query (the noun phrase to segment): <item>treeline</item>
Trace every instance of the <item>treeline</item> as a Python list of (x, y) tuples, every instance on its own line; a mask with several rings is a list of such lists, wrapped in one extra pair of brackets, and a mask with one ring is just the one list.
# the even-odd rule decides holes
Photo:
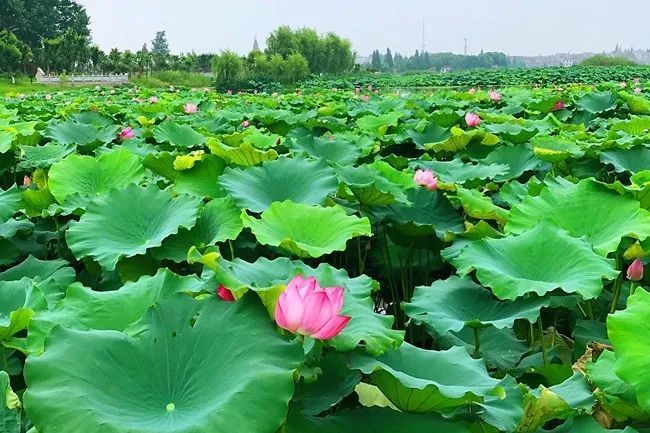
[(259, 49), (256, 41), (252, 51), (244, 58), (230, 51), (223, 52), (212, 60), (217, 87), (224, 90), (235, 90), (243, 88), (266, 88), (272, 83), (292, 84), (304, 79), (311, 74), (340, 74), (352, 70), (355, 64), (355, 55), (350, 41), (330, 32), (322, 37), (314, 29), (304, 28), (293, 30), (285, 25), (275, 30), (266, 40), (267, 48), (263, 51)]
[(421, 52), (416, 50), (414, 55), (408, 56), (404, 56), (398, 52), (393, 55), (389, 47), (383, 55), (378, 49), (372, 53), (371, 59), (368, 69), (374, 71), (401, 72), (411, 71), (440, 70), (447, 68), (453, 70), (462, 70), (480, 68), (505, 67), (511, 66), (508, 56), (500, 52), (482, 52), (477, 55), (464, 55), (449, 53), (437, 53)]

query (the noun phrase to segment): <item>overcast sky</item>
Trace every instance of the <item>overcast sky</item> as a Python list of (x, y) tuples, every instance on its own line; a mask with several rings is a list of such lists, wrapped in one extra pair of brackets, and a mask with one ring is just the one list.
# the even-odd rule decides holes
[(218, 52), (226, 48), (243, 53), (250, 51), (256, 34), (262, 47), (268, 33), (280, 25), (313, 27), (320, 32), (333, 31), (350, 39), (359, 55), (366, 55), (376, 48), (383, 50), (389, 45), (394, 52), (411, 53), (422, 45), (422, 22), (425, 21), (425, 44), (429, 52), (448, 51), (463, 53), (464, 38), (468, 38), (468, 52), (475, 53), (482, 50), (524, 55), (551, 54), (560, 52), (611, 51), (617, 43), (623, 47), (650, 48), (648, 21), (650, 14), (650, 0), (352, 0), (79, 0), (89, 12), (94, 40), (105, 50), (115, 47), (136, 50), (145, 42), (149, 43), (157, 30), (166, 30), (171, 50), (175, 52)]

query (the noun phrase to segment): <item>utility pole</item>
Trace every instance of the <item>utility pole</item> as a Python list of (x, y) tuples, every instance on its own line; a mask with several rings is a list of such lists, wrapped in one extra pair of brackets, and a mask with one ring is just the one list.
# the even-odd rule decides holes
[(467, 56), (468, 54), (468, 39), (466, 38), (464, 38), (464, 55)]

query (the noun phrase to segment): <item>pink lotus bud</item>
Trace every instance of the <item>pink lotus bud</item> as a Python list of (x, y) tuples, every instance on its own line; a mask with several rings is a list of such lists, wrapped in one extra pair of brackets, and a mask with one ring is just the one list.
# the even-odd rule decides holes
[(275, 319), (278, 326), (291, 332), (312, 337), (316, 339), (327, 340), (334, 338), (345, 328), (352, 318), (339, 315), (343, 306), (345, 290), (341, 287), (321, 288), (314, 277), (304, 278), (297, 274), (289, 283), (285, 291), (280, 294), (275, 311)]
[(245, 120), (241, 123), (241, 127), (243, 128), (247, 128), (251, 125), (250, 121), (246, 120)]
[(475, 127), (479, 125), (482, 121), (478, 114), (473, 113), (469, 112), (465, 115), (465, 120), (468, 127)]
[(126, 127), (119, 133), (118, 138), (121, 140), (127, 140), (131, 139), (135, 137), (135, 133), (131, 127)]
[(234, 295), (233, 295), (232, 291), (228, 289), (224, 286), (220, 284), (218, 287), (217, 292), (218, 297), (225, 301), (231, 302), (235, 301)]
[(634, 89), (634, 93), (638, 94), (642, 93), (642, 89), (639, 87), (635, 87)]
[(154, 103), (155, 103), (159, 102), (159, 98), (156, 96), (152, 96), (149, 98), (149, 102), (153, 104)]
[(25, 175), (23, 179), (23, 186), (27, 188), (28, 188), (32, 185), (32, 181), (30, 177), (26, 175)]
[(474, 94), (476, 93), (476, 88), (470, 88), (468, 91), (468, 93), (473, 95)]
[(184, 112), (187, 114), (195, 114), (198, 110), (198, 105), (193, 103), (186, 103), (184, 107)]
[(558, 100), (554, 105), (551, 110), (552, 111), (559, 111), (565, 108), (566, 107), (565, 103), (561, 100)]
[(642, 260), (638, 258), (627, 268), (627, 278), (632, 281), (639, 281), (643, 279), (644, 271), (644, 266)]
[(435, 175), (433, 171), (429, 170), (417, 170), (414, 176), (414, 180), (416, 184), (428, 188), (426, 189), (434, 190), (438, 189), (438, 179)]
[(494, 90), (490, 90), (489, 92), (489, 96), (492, 101), (497, 102), (501, 101), (502, 99), (502, 95), (498, 92)]

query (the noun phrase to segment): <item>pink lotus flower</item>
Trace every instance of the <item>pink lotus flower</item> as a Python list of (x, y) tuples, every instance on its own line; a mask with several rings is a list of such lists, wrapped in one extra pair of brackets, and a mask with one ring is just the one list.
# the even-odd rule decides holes
[(473, 95), (474, 94), (476, 93), (476, 88), (470, 88), (468, 91), (468, 93)]
[(475, 127), (479, 125), (482, 121), (478, 114), (473, 113), (469, 112), (465, 115), (465, 120), (468, 127)]
[(621, 88), (626, 88), (627, 86), (627, 82), (623, 82), (625, 81), (621, 82), (620, 81), (619, 86)]
[(118, 138), (123, 141), (131, 139), (135, 137), (135, 133), (131, 127), (126, 127), (119, 133)]
[(370, 96), (366, 95), (362, 95), (361, 97), (360, 95), (360, 99), (365, 102), (368, 102), (370, 100)]
[(23, 186), (27, 188), (28, 188), (32, 185), (32, 181), (30, 177), (26, 175), (25, 175), (23, 179)]
[(228, 90), (227, 93), (227, 95), (232, 95), (233, 93), (233, 91), (232, 90)]
[(634, 91), (634, 93), (638, 94), (642, 93), (642, 89), (639, 87), (635, 87), (633, 91)]
[(241, 123), (241, 127), (243, 128), (247, 128), (251, 125), (250, 121), (246, 120), (245, 120)]
[(355, 89), (355, 93), (360, 93), (361, 89), (359, 86), (356, 86)]
[(563, 100), (558, 100), (554, 105), (551, 110), (552, 112), (563, 110), (566, 106), (566, 105)]
[(218, 297), (225, 301), (231, 302), (235, 301), (234, 295), (233, 295), (232, 291), (228, 289), (224, 286), (220, 284), (219, 285), (217, 291), (217, 293)]
[(428, 188), (426, 189), (434, 190), (438, 189), (438, 179), (435, 175), (433, 171), (429, 170), (417, 170), (414, 176), (414, 180), (416, 184)]
[(490, 90), (489, 92), (489, 96), (492, 101), (497, 102), (501, 101), (502, 99), (502, 95), (498, 92), (494, 90)]
[(275, 311), (275, 318), (277, 325), (288, 331), (322, 340), (328, 340), (337, 336), (347, 325), (352, 318), (339, 315), (344, 301), (344, 289), (340, 287), (321, 288), (314, 277), (304, 278), (297, 274), (289, 283), (285, 291), (280, 294)]
[(367, 88), (368, 91), (372, 91), (373, 87), (372, 85), (368, 85)]
[(198, 105), (193, 103), (188, 103), (184, 105), (184, 112), (187, 114), (195, 114), (198, 110)]
[(152, 96), (149, 98), (149, 102), (153, 104), (154, 103), (155, 103), (159, 102), (159, 98), (156, 96)]
[(638, 258), (627, 268), (627, 278), (632, 281), (639, 281), (643, 279), (644, 273), (644, 267), (643, 262)]

